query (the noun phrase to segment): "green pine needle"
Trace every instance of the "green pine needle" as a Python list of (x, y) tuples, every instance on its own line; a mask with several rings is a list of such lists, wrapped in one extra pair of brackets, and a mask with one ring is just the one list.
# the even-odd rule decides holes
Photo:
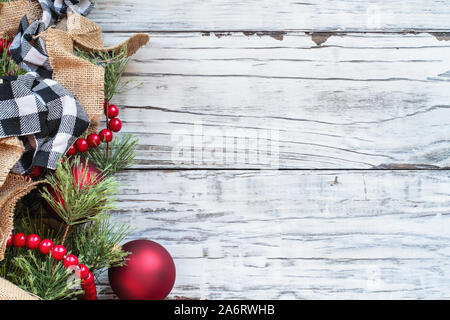
[[(41, 193), (43, 198), (53, 209), (64, 222), (68, 226), (83, 224), (95, 220), (95, 217), (101, 213), (114, 209), (115, 194), (117, 194), (118, 185), (115, 179), (111, 177), (91, 175), (91, 180), (97, 182), (92, 184), (82, 185), (86, 179), (88, 171), (87, 165), (81, 165), (81, 157), (75, 157), (59, 164), (54, 174), (49, 174), (45, 180), (46, 184), (53, 188), (64, 202), (51, 194), (48, 186), (44, 187)], [(75, 179), (72, 167), (80, 168), (78, 181)]]
[(119, 139), (117, 137), (110, 143), (108, 147), (104, 144), (96, 148), (89, 149), (89, 157), (103, 173), (104, 175), (109, 176), (135, 165), (137, 139), (130, 134), (126, 134)]

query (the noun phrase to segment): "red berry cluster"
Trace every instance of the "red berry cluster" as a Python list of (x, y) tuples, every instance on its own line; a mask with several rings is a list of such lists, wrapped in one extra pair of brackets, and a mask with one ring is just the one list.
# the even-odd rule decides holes
[(28, 249), (35, 250), (39, 248), (40, 252), (45, 255), (51, 254), (52, 258), (57, 261), (63, 261), (63, 265), (67, 268), (75, 268), (75, 275), (82, 280), (81, 286), (84, 291), (84, 300), (97, 300), (97, 291), (94, 280), (94, 276), (84, 264), (79, 264), (79, 260), (76, 256), (71, 254), (67, 255), (67, 250), (64, 246), (60, 245), (55, 246), (53, 241), (49, 239), (40, 240), (42, 239), (36, 234), (32, 234), (27, 236), (23, 233), (17, 233), (9, 237), (7, 241), (7, 247), (13, 247), (22, 248), (27, 247)]
[(2, 53), (6, 48), (9, 55), (10, 53), (10, 47), (12, 43), (13, 42), (8, 42), (6, 39), (0, 38), (0, 53)]
[(122, 121), (117, 117), (119, 114), (119, 110), (117, 106), (109, 103), (110, 102), (105, 102), (104, 107), (104, 112), (106, 116), (107, 120), (107, 128), (103, 129), (98, 133), (93, 133), (88, 136), (87, 139), (83, 138), (77, 139), (74, 145), (70, 147), (66, 154), (69, 156), (75, 155), (77, 152), (82, 153), (86, 152), (90, 148), (95, 148), (99, 146), (101, 142), (110, 143), (113, 139), (113, 132), (119, 132), (122, 128)]

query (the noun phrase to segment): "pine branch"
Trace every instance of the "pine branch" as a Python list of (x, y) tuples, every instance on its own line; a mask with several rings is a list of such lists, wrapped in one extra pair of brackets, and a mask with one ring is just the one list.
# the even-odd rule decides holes
[(37, 258), (38, 253), (27, 250), (27, 254), (17, 256), (13, 259), (13, 263), (21, 273), (9, 273), (8, 278), (14, 283), (23, 289), (40, 297), (45, 300), (70, 299), (81, 293), (81, 290), (73, 290), (78, 287), (78, 282), (74, 276), (73, 272), (65, 268), (61, 262), (57, 263), (52, 274), (54, 260), (49, 255), (43, 260)]
[(127, 56), (127, 49), (124, 45), (119, 52), (86, 52), (79, 49), (80, 48), (75, 48), (75, 53), (80, 57), (94, 64), (101, 66), (105, 71), (105, 82), (104, 87), (105, 101), (109, 102), (117, 94), (119, 94), (130, 88), (128, 87), (135, 80), (120, 81), (128, 65), (130, 60)]
[(99, 272), (106, 268), (124, 265), (126, 261), (126, 257), (129, 253), (122, 251), (119, 244), (129, 235), (130, 231), (129, 226), (113, 223), (112, 224), (109, 215), (102, 215), (97, 221), (85, 225), (78, 228), (77, 232), (77, 236), (73, 238), (70, 245), (73, 251), (77, 253), (79, 258), (84, 264), (88, 265), (91, 271)]
[(126, 134), (120, 138), (116, 137), (109, 145), (109, 150), (104, 144), (96, 148), (89, 149), (89, 156), (99, 169), (107, 176), (113, 175), (134, 165), (136, 156), (136, 146), (139, 141), (130, 134)]
[[(95, 181), (95, 183), (84, 183), (87, 179), (88, 165), (81, 165), (81, 161), (80, 157), (74, 157), (71, 161), (67, 160), (63, 163), (59, 164), (54, 174), (48, 175), (45, 181), (54, 191), (58, 196), (53, 196), (51, 190), (48, 186), (44, 187), (41, 193), (42, 196), (64, 222), (68, 226), (72, 226), (89, 222), (95, 220), (96, 216), (104, 212), (114, 209), (114, 196), (117, 192), (118, 186), (115, 178), (91, 174), (91, 181)], [(75, 177), (73, 167), (80, 168), (78, 182)]]

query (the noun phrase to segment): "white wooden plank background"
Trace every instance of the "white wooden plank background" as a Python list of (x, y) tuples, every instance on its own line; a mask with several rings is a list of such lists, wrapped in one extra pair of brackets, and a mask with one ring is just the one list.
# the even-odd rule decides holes
[[(129, 239), (145, 237), (163, 243), (175, 257), (178, 275), (171, 297), (212, 299), (395, 298), (449, 298), (449, 198), (450, 51), (450, 8), (447, 1), (351, 1), (347, 0), (298, 2), (286, 0), (236, 1), (232, 0), (186, 1), (179, 0), (155, 1), (132, 0), (128, 1), (99, 1), (90, 17), (103, 26), (107, 43), (116, 43), (132, 32), (147, 32), (152, 37), (151, 43), (134, 57), (126, 76), (142, 82), (141, 86), (117, 97), (125, 130), (139, 136), (138, 165), (119, 176), (124, 184), (114, 219), (137, 228)], [(278, 171), (260, 159), (252, 162), (238, 155), (262, 152), (264, 145), (250, 143), (222, 153), (207, 145), (221, 146), (222, 137), (229, 134), (243, 141), (251, 133), (274, 148)], [(172, 157), (179, 140), (192, 141), (202, 136), (207, 147), (202, 151), (194, 149), (186, 161)], [(102, 298), (114, 298), (104, 276), (100, 278)], [(196, 131), (201, 123), (203, 132)]]

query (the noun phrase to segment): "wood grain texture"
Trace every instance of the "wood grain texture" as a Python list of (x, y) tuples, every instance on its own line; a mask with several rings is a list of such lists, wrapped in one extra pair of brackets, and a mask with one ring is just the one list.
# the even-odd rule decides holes
[(245, 1), (229, 0), (191, 0), (187, 1), (177, 0), (154, 1), (142, 0), (112, 0), (98, 2), (91, 16), (96, 21), (102, 24), (106, 31), (194, 31), (240, 31), (244, 30), (263, 31), (290, 31), (295, 30), (310, 31), (331, 30), (352, 31), (356, 30), (371, 31), (402, 31), (406, 29), (421, 30), (441, 30), (448, 31), (450, 24), (450, 9), (447, 1), (443, 0), (405, 0), (399, 1), (379, 0), (375, 1), (351, 0), (318, 0), (301, 2), (293, 0), (249, 0)]
[[(447, 171), (385, 171), (381, 172), (367, 171), (235, 171), (133, 171), (120, 174), (120, 180), (127, 185), (121, 192), (115, 220), (120, 223), (128, 224), (138, 230), (129, 239), (148, 238), (163, 244), (175, 258), (178, 275), (171, 297), (180, 296), (208, 299), (283, 299), (326, 298), (349, 299), (378, 298), (401, 299), (450, 297), (450, 253), (448, 246), (450, 239), (450, 195), (448, 188), (450, 177)], [(102, 298), (113, 298), (105, 276), (101, 278)]]
[[(133, 59), (128, 70), (128, 77), (143, 82), (141, 86), (117, 97), (115, 101), (121, 108), (126, 130), (140, 137), (138, 168), (264, 168), (270, 167), (314, 169), (353, 168), (415, 168), (448, 167), (450, 163), (449, 155), (450, 93), (449, 89), (450, 44), (428, 34), (349, 34), (331, 37), (319, 46), (306, 33), (290, 33), (281, 41), (269, 36), (247, 36), (240, 32), (218, 37), (214, 34), (192, 33), (155, 34), (149, 46), (141, 50)], [(109, 34), (106, 40), (110, 43), (116, 43), (126, 38), (127, 34)], [(185, 157), (174, 157), (173, 150), (181, 144), (186, 144)], [(191, 144), (203, 134), (203, 145), (191, 151)], [(274, 151), (269, 157), (249, 159), (251, 152), (262, 156), (265, 151)], [(235, 137), (235, 144), (227, 147), (224, 137)]]

